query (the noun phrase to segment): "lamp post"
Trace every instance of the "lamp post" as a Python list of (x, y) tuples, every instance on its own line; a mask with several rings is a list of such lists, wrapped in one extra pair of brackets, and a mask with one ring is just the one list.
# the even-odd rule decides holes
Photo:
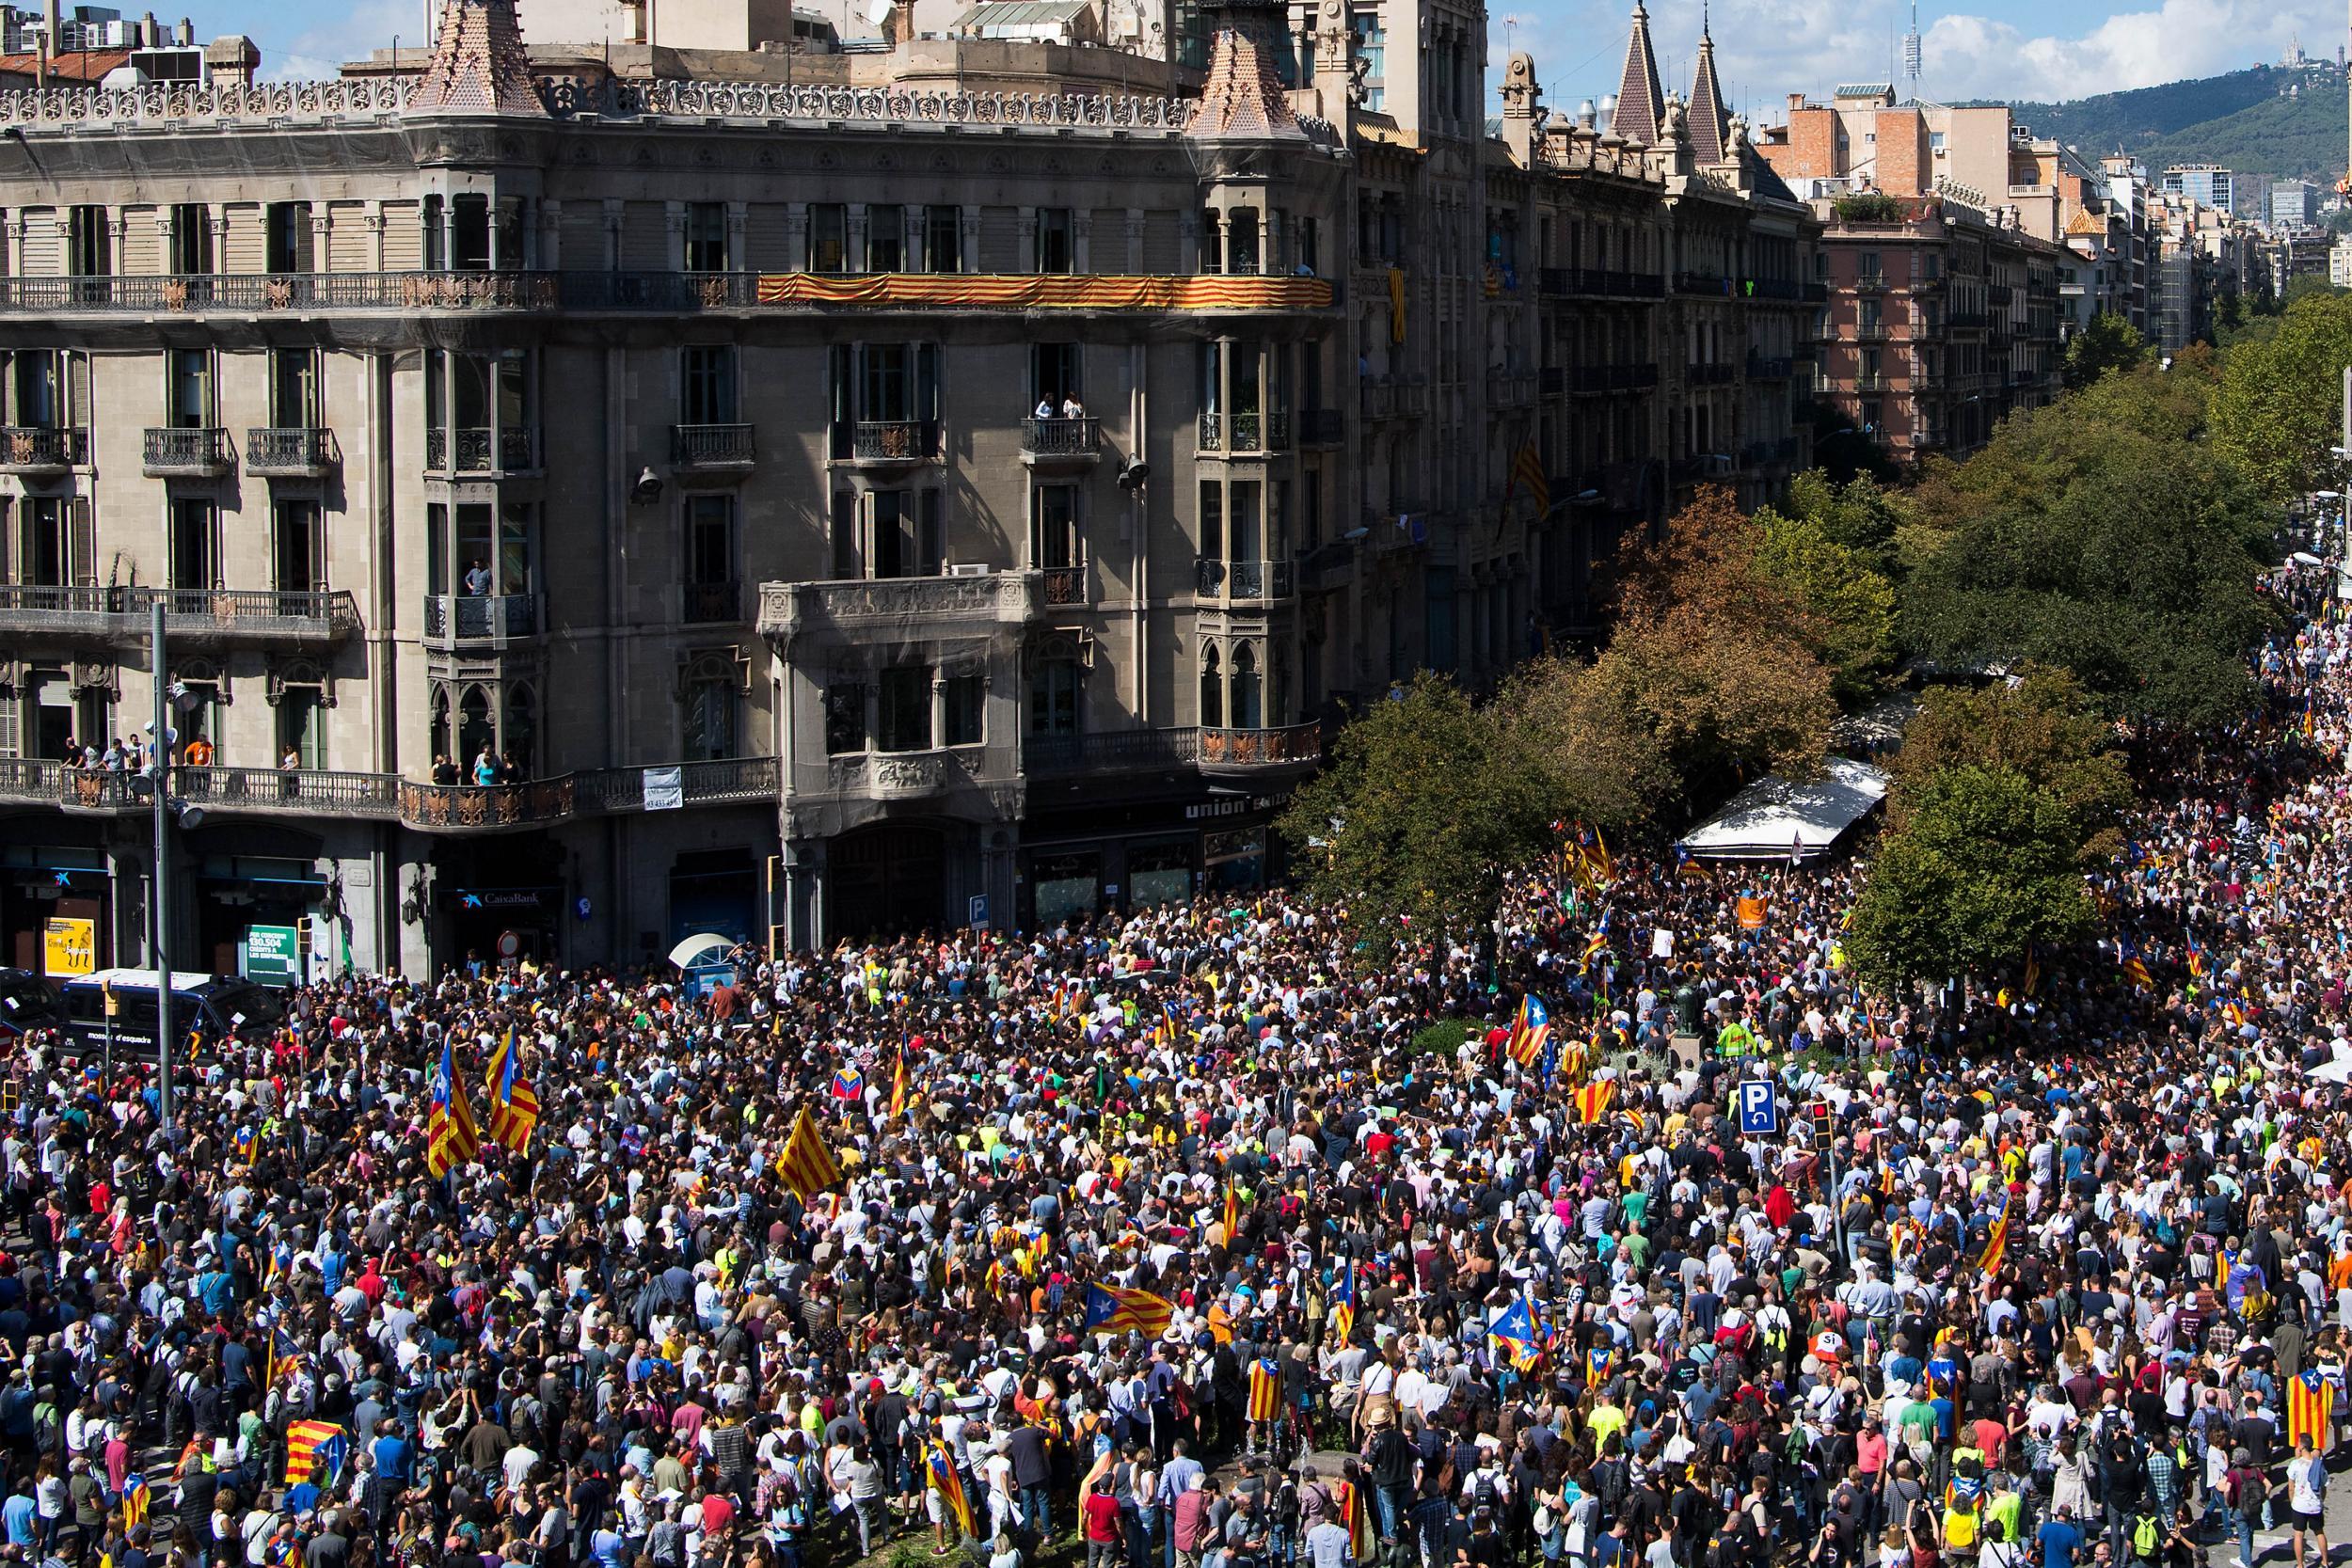
[(167, 841), (171, 751), (166, 655), (166, 595), (156, 594), (151, 606), (151, 644), (153, 700), (151, 753), (151, 789), (154, 847), (153, 888), (153, 951), (157, 971), (158, 1117), (168, 1143), (172, 1114), (172, 1002), (168, 932)]

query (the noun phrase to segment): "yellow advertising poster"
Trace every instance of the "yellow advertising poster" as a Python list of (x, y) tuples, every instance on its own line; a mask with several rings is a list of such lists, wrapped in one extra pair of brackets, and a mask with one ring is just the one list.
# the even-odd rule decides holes
[(44, 927), (44, 974), (58, 977), (87, 975), (95, 971), (95, 920), (87, 918), (50, 918)]

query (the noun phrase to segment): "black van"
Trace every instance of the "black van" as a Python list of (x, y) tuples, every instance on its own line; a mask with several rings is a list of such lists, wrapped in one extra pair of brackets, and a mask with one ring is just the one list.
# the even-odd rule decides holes
[(67, 1021), (57, 987), (44, 976), (24, 969), (0, 968), (0, 1041), (14, 1038), (35, 1030), (63, 1027)]
[[(72, 1047), (86, 1053), (102, 1049), (109, 1035), (105, 998), (110, 987), (118, 1004), (111, 1032), (118, 1055), (152, 1060), (156, 1055), (157, 1009), (155, 971), (115, 969), (68, 980), (61, 990)], [(172, 1027), (175, 1037), (183, 1047), (193, 1034), (204, 1043), (265, 1037), (282, 1022), (285, 1012), (275, 992), (242, 978), (174, 971), (171, 979)]]

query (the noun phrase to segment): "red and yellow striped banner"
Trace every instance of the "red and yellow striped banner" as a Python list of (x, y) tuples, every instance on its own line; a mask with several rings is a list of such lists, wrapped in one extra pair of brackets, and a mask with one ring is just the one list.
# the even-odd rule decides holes
[(789, 273), (760, 276), (755, 297), (761, 305), (919, 306), (943, 308), (1193, 311), (1318, 309), (1333, 304), (1332, 283), (1320, 277), (1250, 275), (1166, 276), (895, 274), (843, 276)]

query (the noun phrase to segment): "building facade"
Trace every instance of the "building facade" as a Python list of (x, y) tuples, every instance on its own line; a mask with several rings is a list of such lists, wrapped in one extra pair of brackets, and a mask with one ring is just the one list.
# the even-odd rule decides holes
[[(0, 95), (0, 927), (13, 961), (36, 963), (47, 919), (92, 920), (101, 964), (143, 958), (153, 846), (129, 775), (74, 765), (140, 728), (160, 675), (201, 764), (175, 768), (175, 793), (205, 815), (172, 839), (175, 960), (230, 971), (252, 927), (296, 925), (323, 963), (408, 969), (516, 950), (567, 963), (640, 961), (703, 929), (792, 944), (977, 920), (1023, 927), (1261, 882), (1274, 867), (1270, 823), (1321, 752), (1324, 721), (1425, 667), (1485, 689), (1531, 651), (1590, 627), (1590, 565), (1702, 480), (1769, 497), (1808, 455), (1793, 380), (1818, 223), (1762, 166), (1708, 82), (1629, 137), (1542, 113), (1532, 71), (1499, 137), (1481, 117), (1483, 11), (1437, 0), (1189, 8), (1159, 35), (1203, 39), (1205, 70), (1126, 49), (1006, 38), (915, 36), (850, 54), (524, 45), (511, 0), (449, 0), (434, 50), (380, 54), (332, 82), (249, 87), (250, 50), (210, 46), (234, 82)], [(160, 672), (146, 629), (159, 604), (168, 626)]]

